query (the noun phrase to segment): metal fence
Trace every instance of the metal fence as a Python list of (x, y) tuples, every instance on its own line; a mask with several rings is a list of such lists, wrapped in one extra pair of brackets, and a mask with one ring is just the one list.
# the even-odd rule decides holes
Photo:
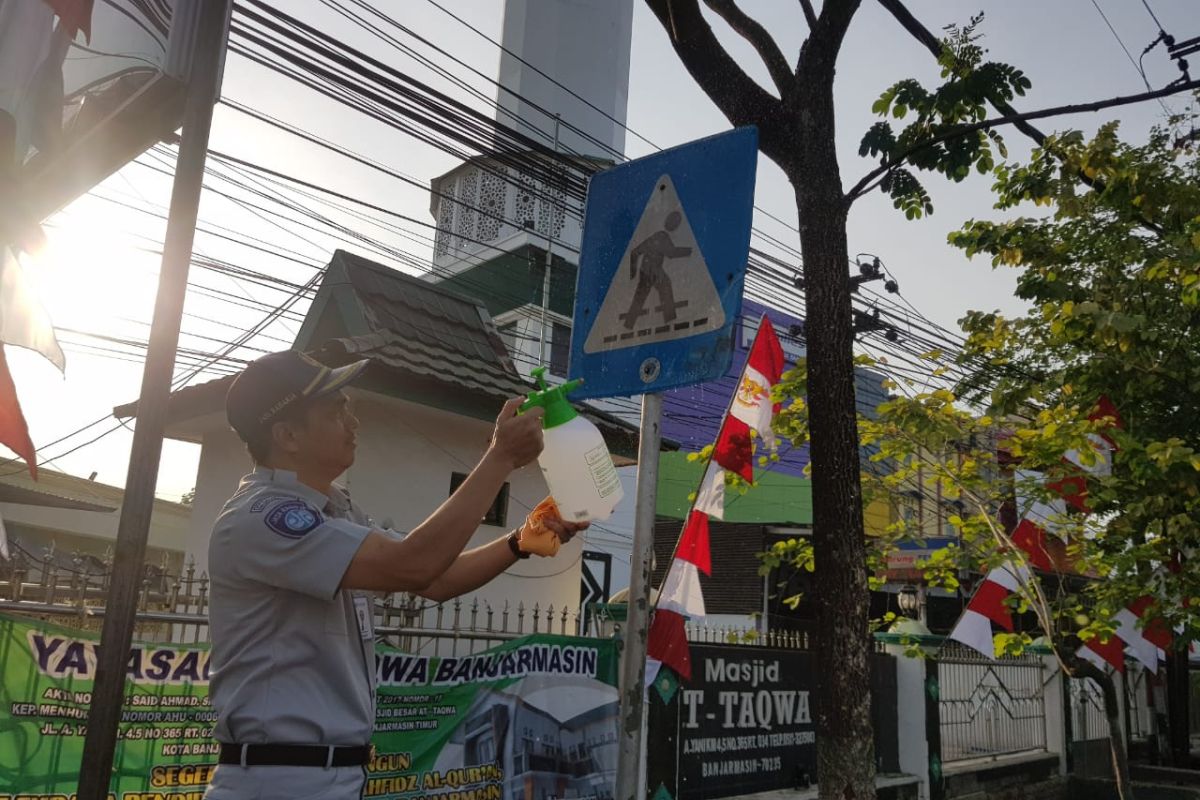
[[(407, 652), (429, 655), (466, 655), (485, 650), (507, 640), (535, 633), (580, 636), (608, 637), (620, 634), (624, 614), (613, 614), (614, 607), (602, 605), (580, 607), (538, 603), (494, 604), (481, 597), (462, 598), (439, 604), (409, 594), (378, 595), (374, 605), (376, 631), (384, 643)], [(99, 630), (109, 587), (112, 560), (89, 557), (66, 557), (50, 548), (44, 557), (18, 556), (0, 564), (0, 612), (13, 612), (53, 620), (84, 630)], [(145, 641), (192, 643), (208, 641), (209, 578), (189, 564), (178, 574), (172, 574), (165, 565), (145, 567), (138, 605), (135, 638)], [(686, 632), (692, 642), (799, 649), (809, 648), (806, 631), (772, 631), (765, 634), (740, 626), (689, 625)]]
[(1072, 740), (1077, 742), (1107, 739), (1110, 733), (1104, 706), (1103, 692), (1099, 686), (1089, 678), (1073, 678), (1068, 681), (1070, 698)]
[(1150, 736), (1153, 711), (1150, 704), (1148, 692), (1148, 673), (1138, 662), (1131, 660), (1126, 662), (1126, 670), (1122, 681), (1126, 696), (1126, 710), (1128, 721), (1128, 736), (1131, 741), (1144, 741)]
[(993, 758), (1014, 753), (1046, 751), (1045, 664), (1039, 656), (1027, 655), (989, 660), (974, 651), (948, 642), (942, 649), (938, 661), (939, 715), (941, 742), (941, 756), (943, 763), (981, 758)]

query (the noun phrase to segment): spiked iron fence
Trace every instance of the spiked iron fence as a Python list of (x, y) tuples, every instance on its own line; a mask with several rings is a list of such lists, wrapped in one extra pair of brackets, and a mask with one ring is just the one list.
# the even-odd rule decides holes
[(1046, 750), (1045, 664), (1039, 656), (1004, 657), (990, 660), (967, 648), (947, 642), (939, 655), (939, 710), (942, 763), (985, 757), (997, 757), (1014, 753)]
[[(534, 633), (605, 637), (619, 634), (623, 615), (608, 606), (571, 607), (537, 603), (494, 604), (481, 597), (463, 598), (437, 604), (405, 593), (379, 597), (375, 604), (376, 631), (385, 643), (406, 651), (431, 655), (462, 655), (477, 652), (514, 638)], [(38, 558), (19, 548), (12, 559), (0, 562), (0, 612), (13, 612), (53, 620), (82, 629), (99, 630), (109, 586), (112, 559), (55, 553), (53, 546)], [(138, 607), (137, 639), (191, 643), (208, 641), (209, 578), (190, 562), (176, 575), (164, 564), (145, 567)], [(774, 631), (764, 634), (738, 626), (689, 625), (688, 638), (695, 642), (808, 649), (807, 633), (797, 631)]]

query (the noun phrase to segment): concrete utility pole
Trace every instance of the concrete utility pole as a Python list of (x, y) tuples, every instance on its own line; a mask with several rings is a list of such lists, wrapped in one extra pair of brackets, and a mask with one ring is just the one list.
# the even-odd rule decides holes
[(182, 123), (182, 135), (174, 181), (157, 294), (118, 531), (112, 575), (107, 601), (80, 775), (78, 800), (105, 800), (109, 791), (118, 724), (122, 714), (126, 663), (131, 644), (161, 453), (167, 410), (193, 244), (214, 104), (217, 100), (232, 5), (231, 0), (180, 0), (175, 6), (175, 20), (194, 19), (196, 27)]

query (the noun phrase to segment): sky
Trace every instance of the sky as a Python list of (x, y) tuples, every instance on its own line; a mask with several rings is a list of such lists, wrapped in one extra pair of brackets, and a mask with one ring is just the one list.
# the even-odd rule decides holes
[[(145, 340), (154, 302), (159, 247), (170, 190), (168, 157), (151, 152), (48, 221), (51, 253), (26, 266), (59, 330), (69, 358), (65, 377), (40, 357), (20, 351), (9, 355), (33, 440), (52, 467), (118, 486), (125, 481), (132, 430), (111, 418), (112, 407), (136, 399), (141, 379), (140, 351), (83, 336), (78, 331)], [(456, 167), (457, 159), (331, 102), (237, 55), (229, 55), (223, 96), (382, 162), (419, 184), (403, 183), (268, 127), (223, 104), (216, 110), (210, 147), (431, 223), (427, 181)], [(1142, 0), (911, 0), (909, 7), (932, 31), (985, 10), (982, 28), (989, 57), (1024, 69), (1034, 88), (1014, 105), (1024, 111), (1145, 91), (1143, 79), (1101, 17), (1102, 9), (1136, 60), (1159, 31)], [(994, 271), (986, 260), (969, 261), (946, 244), (946, 235), (971, 218), (996, 218), (988, 178), (975, 175), (959, 185), (928, 175), (936, 213), (926, 220), (908, 221), (878, 192), (855, 203), (848, 222), (850, 253), (875, 253), (900, 283), (902, 297), (932, 320), (952, 328), (968, 309), (1020, 312), (1011, 271)], [(431, 255), (432, 232), (416, 225), (390, 229), (323, 207), (330, 217), (406, 252), (408, 263), (298, 219), (281, 218), (247, 204), (276, 207), (214, 178), (212, 187), (237, 199), (205, 191), (195, 250), (201, 259), (261, 272), (298, 284), (310, 280), (339, 246), (413, 272)], [(640, 0), (635, 0), (627, 125), (626, 154), (633, 157), (724, 130), (729, 125), (679, 64), (660, 25)], [(875, 164), (857, 156), (858, 141), (874, 120), (869, 106), (889, 84), (909, 76), (933, 86), (938, 78), (936, 64), (873, 0), (864, 0), (843, 47), (835, 85), (839, 157), (844, 186), (852, 185)], [(289, 295), (239, 275), (193, 268), (181, 343), (192, 350), (212, 352)], [(426, 0), (379, 4), (408, 27), (486, 75), (496, 75), (500, 51)], [(351, 24), (317, 0), (297, 0), (284, 6), (288, 12), (479, 108), (483, 102)], [(764, 158), (759, 166), (755, 226), (798, 247), (794, 193), (777, 167)], [(1167, 113), (1157, 102), (1040, 122), (1043, 131), (1076, 127), (1088, 132), (1116, 118), (1125, 137), (1137, 142)], [(807, 29), (795, 0), (743, 0), (741, 7), (774, 34), (786, 56), (793, 61)], [(157, 491), (175, 500), (194, 486), (199, 447), (167, 441)], [(234, 354), (245, 358), (288, 347), (297, 332), (306, 300)], [(439, 0), (492, 39), (501, 38), (502, 0)], [(1193, 0), (1147, 0), (1166, 29), (1181, 39), (1200, 34)], [(751, 75), (767, 86), (766, 71), (750, 46), (710, 15), (716, 34)], [(1146, 77), (1156, 89), (1179, 75), (1160, 45), (1144, 57)], [(1006, 130), (1012, 160), (1026, 158), (1030, 143), (1016, 131)], [(494, 98), (494, 85), (446, 63), (475, 88)], [(1183, 95), (1166, 101), (1171, 111), (1183, 111), (1188, 100)], [(266, 185), (265, 193), (311, 202)], [(95, 352), (96, 345), (122, 350), (124, 356)], [(192, 382), (220, 376), (210, 369)]]

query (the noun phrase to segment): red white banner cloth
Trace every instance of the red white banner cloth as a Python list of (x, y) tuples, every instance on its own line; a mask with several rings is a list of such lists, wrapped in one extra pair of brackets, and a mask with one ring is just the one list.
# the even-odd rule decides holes
[(991, 658), (995, 657), (992, 622), (1009, 631), (1013, 630), (1012, 618), (1006, 600), (1029, 578), (1026, 567), (1007, 562), (989, 571), (977, 589), (949, 637)]
[[(1031, 566), (1047, 571), (1055, 568), (1053, 553), (1063, 551), (1062, 521), (1071, 510), (1088, 513), (1086, 477), (1101, 477), (1111, 474), (1115, 444), (1111, 436), (1095, 434), (1088, 437), (1091, 451), (1085, 456), (1075, 449), (1066, 453), (1063, 460), (1077, 469), (1078, 473), (1045, 485), (1058, 495), (1048, 502), (1029, 495), (1020, 487), (1044, 479), (1040, 472), (1016, 471), (1018, 506), (1023, 518), (1012, 534), (1013, 543), (1024, 552)], [(1116, 635), (1103, 642), (1096, 637), (1082, 644), (1077, 654), (1103, 668), (1106, 664), (1121, 672), (1125, 670), (1125, 648), (1151, 673), (1157, 673), (1161, 655), (1174, 638), (1161, 618), (1145, 618), (1155, 600), (1147, 594), (1113, 616)], [(994, 659), (992, 623), (1011, 631), (1014, 626), (1004, 601), (1029, 575), (1006, 566), (992, 571), (976, 591), (950, 637)], [(1122, 427), (1121, 420), (1110, 400), (1102, 396), (1089, 419), (1111, 418), (1116, 429)]]
[(647, 683), (653, 682), (662, 666), (668, 666), (686, 680), (691, 676), (690, 654), (686, 634), (687, 621), (705, 617), (705, 607), (699, 574), (711, 575), (711, 557), (709, 539), (709, 517), (724, 518), (725, 470), (734, 471), (748, 481), (753, 480), (753, 431), (772, 448), (775, 444), (771, 424), (778, 407), (771, 400), (771, 389), (781, 378), (784, 366), (783, 350), (768, 319), (763, 316), (746, 364), (717, 437), (712, 458), (708, 465), (658, 597), (647, 643)]

